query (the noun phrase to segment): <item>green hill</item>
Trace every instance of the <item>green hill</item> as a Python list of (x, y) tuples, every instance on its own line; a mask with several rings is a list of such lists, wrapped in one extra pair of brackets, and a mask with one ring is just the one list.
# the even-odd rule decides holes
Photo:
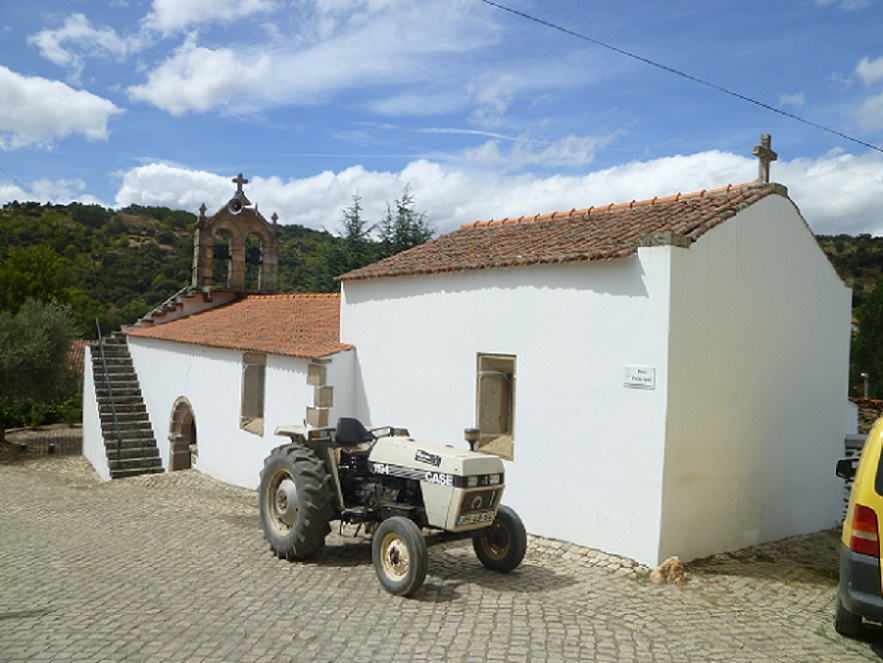
[(853, 307), (856, 308), (862, 304), (874, 288), (883, 272), (883, 238), (864, 234), (855, 237), (841, 234), (836, 236), (828, 235), (818, 235), (817, 240), (839, 275), (849, 287), (853, 289)]

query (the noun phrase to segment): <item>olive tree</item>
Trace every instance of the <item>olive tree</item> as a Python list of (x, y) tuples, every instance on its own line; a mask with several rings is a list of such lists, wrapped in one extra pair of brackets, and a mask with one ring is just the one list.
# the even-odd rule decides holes
[(29, 398), (44, 402), (52, 399), (70, 395), (75, 388), (69, 358), (71, 340), (75, 337), (75, 327), (68, 307), (53, 301), (46, 302), (28, 298), (15, 314), (10, 311), (0, 311), (0, 440), (3, 440), (4, 420), (4, 410), (8, 406)]

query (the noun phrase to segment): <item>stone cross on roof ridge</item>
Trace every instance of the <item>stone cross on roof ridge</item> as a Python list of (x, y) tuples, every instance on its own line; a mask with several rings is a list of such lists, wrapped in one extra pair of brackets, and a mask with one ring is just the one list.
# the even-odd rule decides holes
[(752, 154), (758, 157), (759, 161), (759, 166), (757, 184), (768, 184), (770, 180), (770, 166), (771, 162), (776, 161), (778, 157), (777, 153), (771, 149), (771, 134), (761, 134), (760, 139), (760, 145), (752, 147)]
[(237, 176), (230, 181), (234, 182), (237, 186), (237, 194), (242, 194), (244, 193), (243, 189), (243, 185), (249, 183), (249, 180), (243, 177), (243, 174), (240, 172)]

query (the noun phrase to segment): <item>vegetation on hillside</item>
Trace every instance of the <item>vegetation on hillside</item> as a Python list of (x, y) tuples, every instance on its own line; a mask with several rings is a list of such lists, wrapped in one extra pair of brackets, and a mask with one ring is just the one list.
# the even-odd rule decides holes
[(874, 289), (883, 273), (883, 237), (873, 237), (868, 234), (862, 234), (855, 237), (841, 234), (839, 235), (818, 235), (817, 240), (834, 267), (847, 286), (853, 289), (853, 308), (859, 308)]

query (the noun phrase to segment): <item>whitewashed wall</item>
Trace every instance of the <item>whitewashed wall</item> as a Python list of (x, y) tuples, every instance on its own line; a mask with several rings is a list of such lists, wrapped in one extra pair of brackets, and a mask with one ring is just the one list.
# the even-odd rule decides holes
[(102, 433), (97, 400), (94, 383), (91, 349), (87, 344), (85, 348), (84, 371), (83, 404), (83, 454), (104, 481), (109, 481), (111, 476)]
[[(227, 483), (256, 489), (264, 459), (274, 447), (287, 441), (273, 434), (277, 426), (303, 423), (307, 406), (313, 405), (314, 389), (306, 383), (308, 360), (268, 355), (266, 370), (264, 434), (260, 436), (239, 429), (242, 370), (242, 352), (218, 349), (133, 337), (128, 337), (128, 343), (164, 466), (169, 467), (169, 432), (173, 407), (178, 397), (185, 396), (192, 406), (197, 426), (198, 458), (195, 468)], [(350, 408), (344, 401), (341, 406)]]
[[(642, 264), (635, 258), (609, 262), (492, 270), (454, 274), (344, 282), (341, 316), (342, 340), (358, 347), (357, 376), (361, 393), (357, 415), (376, 424), (406, 425), (414, 436), (465, 447), (461, 431), (475, 424), (476, 353), (516, 354), (515, 463), (507, 463), (507, 502), (520, 513), (529, 532), (612, 551), (646, 563), (655, 562), (658, 549), (666, 391), (668, 247), (660, 247)], [(626, 364), (656, 368), (656, 389), (640, 390), (623, 386)]]
[(834, 462), (843, 452), (844, 410), (847, 402), (851, 294), (833, 270), (792, 203), (781, 196), (770, 196), (699, 239), (689, 250), (675, 251), (672, 276), (671, 356), (667, 445), (660, 559), (672, 553), (687, 559), (835, 526), (839, 514), (842, 482), (834, 476)]

